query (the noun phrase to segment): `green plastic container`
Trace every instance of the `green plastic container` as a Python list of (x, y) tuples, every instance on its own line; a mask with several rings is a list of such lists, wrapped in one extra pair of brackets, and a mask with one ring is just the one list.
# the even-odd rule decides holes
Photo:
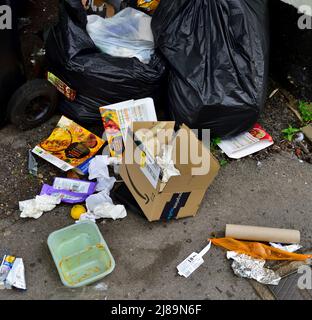
[(77, 288), (92, 283), (101, 279), (112, 272), (115, 267), (115, 262), (113, 257), (110, 252), (108, 247), (99, 230), (96, 224), (91, 221), (83, 221), (52, 233), (48, 238), (48, 246), (58, 270), (59, 274), (64, 285), (71, 288)]

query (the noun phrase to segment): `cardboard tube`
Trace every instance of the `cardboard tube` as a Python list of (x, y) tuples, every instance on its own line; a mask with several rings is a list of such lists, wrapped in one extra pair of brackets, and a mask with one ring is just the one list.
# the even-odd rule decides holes
[(300, 232), (296, 230), (285, 229), (271, 228), (251, 226), (236, 225), (228, 224), (227, 223), (226, 228), (225, 236), (231, 238), (243, 240), (260, 241), (268, 242), (285, 243), (290, 243), (288, 244), (296, 243), (300, 243)]

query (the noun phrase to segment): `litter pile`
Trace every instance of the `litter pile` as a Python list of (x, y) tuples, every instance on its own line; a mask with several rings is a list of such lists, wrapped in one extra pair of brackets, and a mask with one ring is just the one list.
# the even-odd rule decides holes
[[(209, 245), (198, 254), (194, 253), (177, 266), (178, 272), (181, 276), (188, 278), (200, 265), (204, 263), (203, 256), (210, 250), (211, 244), (221, 247), (227, 250), (227, 259), (233, 259), (232, 267), (234, 274), (240, 277), (245, 278), (253, 279), (261, 283), (268, 285), (278, 285), (281, 279), (280, 275), (271, 269), (265, 266), (266, 260), (285, 261), (303, 261), (307, 264), (311, 264), (312, 255), (298, 254), (293, 252), (301, 249), (300, 242), (300, 232), (296, 230), (281, 229), (250, 226), (234, 225), (226, 225), (225, 238), (215, 239), (209, 239)], [(269, 242), (270, 246), (263, 243), (258, 241)], [(286, 243), (290, 243), (290, 245), (281, 245)], [(240, 241), (242, 240), (253, 240), (251, 241)]]
[[(66, 286), (77, 287), (88, 284), (97, 280), (113, 271), (112, 258), (106, 256), (108, 248), (104, 249), (105, 245), (95, 224), (98, 219), (123, 219), (127, 217), (126, 204), (115, 204), (110, 196), (117, 179), (121, 176), (129, 194), (136, 200), (137, 205), (149, 221), (168, 220), (196, 215), (207, 189), (219, 171), (218, 162), (188, 126), (182, 125), (177, 131), (175, 121), (157, 121), (153, 98), (131, 100), (111, 105), (99, 107), (98, 111), (103, 121), (104, 134), (102, 139), (63, 115), (50, 136), (36, 145), (29, 156), (29, 169), (32, 174), (37, 174), (39, 164), (33, 155), (40, 157), (60, 169), (60, 176), (55, 178), (52, 185), (43, 184), (40, 194), (33, 199), (18, 202), (22, 217), (38, 219), (45, 213), (52, 210), (59, 204), (72, 205), (70, 216), (75, 220), (75, 224), (50, 235), (48, 243), (62, 280)], [(72, 178), (74, 172), (79, 178)], [(83, 240), (88, 233), (88, 240)]]
[[(46, 212), (54, 210), (57, 205), (70, 205), (70, 216), (76, 221), (72, 225), (52, 233), (48, 239), (48, 245), (64, 285), (74, 288), (89, 284), (106, 276), (114, 270), (115, 261), (96, 224), (99, 219), (126, 219), (129, 205), (126, 199), (134, 198), (134, 205), (150, 221), (169, 220), (195, 216), (208, 188), (213, 182), (220, 168), (219, 163), (192, 129), (211, 129), (213, 135), (220, 137), (217, 144), (229, 158), (239, 159), (273, 145), (273, 139), (257, 122), (266, 95), (268, 43), (266, 1), (186, 0), (89, 1), (73, 0), (61, 0), (60, 5), (60, 19), (49, 31), (46, 38), (46, 56), (49, 61), (47, 79), (62, 95), (60, 109), (63, 114), (50, 136), (36, 145), (29, 154), (29, 173), (38, 175), (38, 163), (34, 155), (47, 161), (61, 171), (51, 185), (43, 184), (40, 194), (31, 199), (19, 202), (20, 217), (38, 219)], [(245, 227), (228, 225), (225, 239), (212, 239), (200, 253), (193, 253), (177, 267), (180, 275), (188, 277), (204, 263), (203, 257), (210, 249), (212, 244), (228, 249), (227, 258), (233, 260), (232, 267), (236, 275), (254, 279), (267, 284), (278, 284), (279, 276), (264, 266), (266, 260), (307, 260), (310, 256), (290, 252), (300, 247), (282, 247), (279, 243), (300, 243), (300, 236), (297, 231)], [(0, 270), (0, 280), (4, 287), (26, 289), (23, 260), (5, 255)], [(103, 122), (103, 134), (102, 138), (86, 129), (85, 125), (99, 121)], [(121, 179), (126, 196), (119, 196), (120, 203), (113, 202), (112, 191)], [(161, 105), (169, 114), (165, 121), (157, 120)], [(272, 242), (271, 246), (256, 242), (243, 242), (234, 239)]]

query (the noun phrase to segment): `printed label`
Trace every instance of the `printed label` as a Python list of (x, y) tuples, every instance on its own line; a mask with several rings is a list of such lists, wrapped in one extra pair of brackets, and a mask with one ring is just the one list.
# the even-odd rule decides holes
[(198, 254), (194, 252), (187, 258), (177, 267), (179, 275), (183, 276), (187, 278), (197, 269), (201, 266), (204, 262), (203, 258)]
[(72, 89), (68, 86), (60, 79), (52, 73), (51, 72), (47, 72), (47, 79), (55, 88), (69, 99), (69, 100), (74, 101), (76, 97), (76, 91)]
[(54, 188), (58, 190), (66, 190), (77, 193), (88, 193), (90, 187), (90, 183), (88, 182), (83, 181), (79, 180), (72, 180), (60, 178), (55, 178), (53, 185), (53, 189)]
[[(148, 150), (142, 151), (142, 153), (146, 155), (143, 158), (143, 160), (141, 156), (141, 163), (140, 168), (142, 172), (152, 185), (154, 189), (156, 189), (161, 171), (161, 169), (147, 151)], [(144, 164), (143, 166), (143, 162), (144, 160)]]
[(64, 161), (59, 159), (60, 158), (55, 157), (41, 148), (41, 147), (36, 146), (32, 151), (35, 155), (36, 154), (47, 161), (64, 171), (67, 171), (73, 169), (74, 167), (68, 164)]

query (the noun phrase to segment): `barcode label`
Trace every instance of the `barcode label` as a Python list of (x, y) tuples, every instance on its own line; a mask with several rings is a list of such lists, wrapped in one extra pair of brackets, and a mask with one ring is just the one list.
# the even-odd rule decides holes
[(155, 189), (156, 189), (161, 171), (160, 167), (157, 164), (146, 148), (142, 144), (138, 146), (141, 150), (141, 152), (145, 154), (144, 165), (142, 165), (143, 163), (141, 158), (140, 168), (143, 173)]
[(192, 254), (181, 263), (177, 267), (179, 275), (183, 276), (186, 278), (188, 278), (195, 270), (201, 266), (204, 262), (203, 258), (199, 255), (197, 253), (193, 252)]
[(35, 155), (36, 154), (47, 161), (64, 171), (67, 171), (74, 168), (74, 167), (60, 159), (47, 152), (43, 149), (40, 147), (36, 146), (32, 151)]

